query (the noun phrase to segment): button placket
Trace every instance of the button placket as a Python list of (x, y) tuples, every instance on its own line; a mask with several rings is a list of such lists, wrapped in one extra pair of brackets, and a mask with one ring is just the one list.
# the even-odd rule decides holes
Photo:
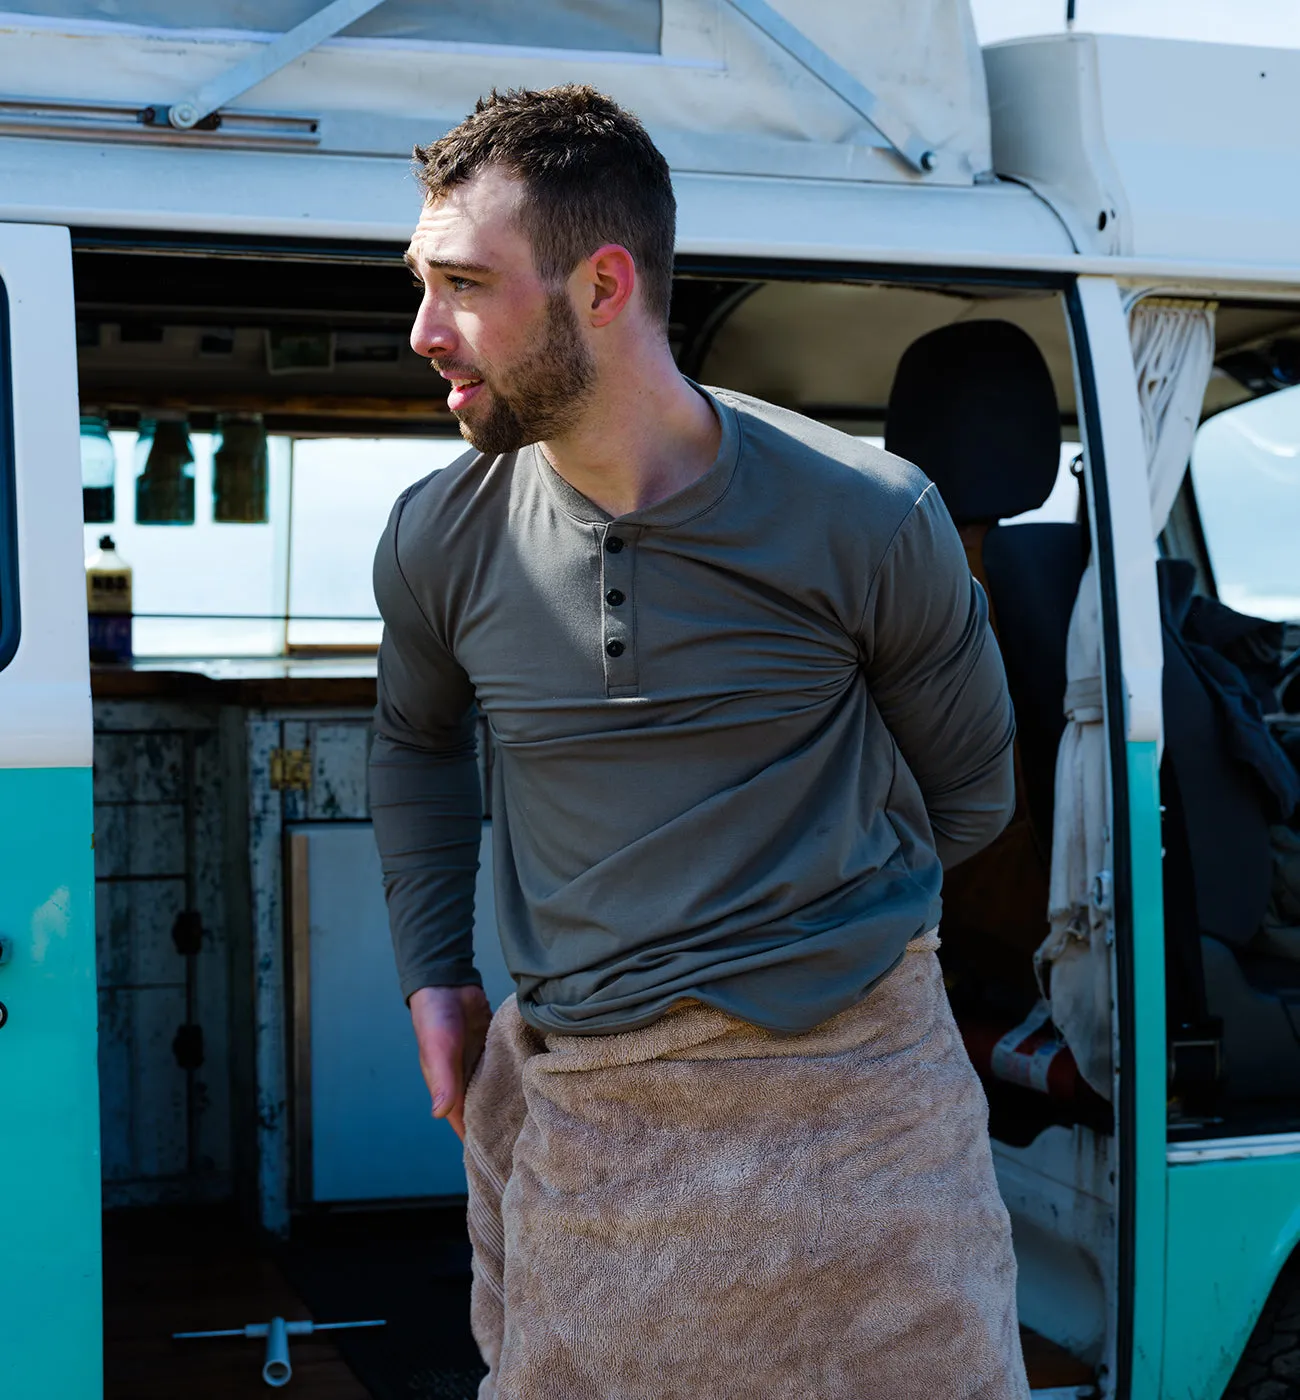
[(602, 646), (606, 691), (608, 695), (635, 694), (637, 689), (633, 579), (636, 550), (639, 528), (611, 522), (601, 530), (602, 568), (600, 605), (602, 617)]

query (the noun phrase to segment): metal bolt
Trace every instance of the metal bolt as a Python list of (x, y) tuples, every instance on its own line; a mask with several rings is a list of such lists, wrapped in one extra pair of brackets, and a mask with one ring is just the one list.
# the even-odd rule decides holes
[(926, 172), (931, 172), (937, 168), (939, 162), (937, 154), (933, 151), (925, 151), (920, 158), (920, 165), (922, 170)]

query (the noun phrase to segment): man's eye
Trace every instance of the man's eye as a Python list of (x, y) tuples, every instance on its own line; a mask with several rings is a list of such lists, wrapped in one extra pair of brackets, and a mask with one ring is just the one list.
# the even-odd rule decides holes
[(472, 280), (463, 277), (449, 276), (448, 281), (454, 291), (461, 292), (467, 290), (476, 285)]

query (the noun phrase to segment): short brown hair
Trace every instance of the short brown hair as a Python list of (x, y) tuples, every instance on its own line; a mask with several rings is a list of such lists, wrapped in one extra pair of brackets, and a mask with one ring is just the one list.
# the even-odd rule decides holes
[(636, 263), (646, 307), (667, 326), (671, 289), (676, 207), (667, 164), (639, 120), (592, 86), (570, 84), (542, 90), (510, 90), (479, 99), (472, 114), (440, 139), (414, 151), (417, 176), (432, 200), (491, 165), (500, 168), (524, 184), (523, 220), (539, 275), (551, 283), (566, 279), (582, 259), (606, 242), (626, 246)]

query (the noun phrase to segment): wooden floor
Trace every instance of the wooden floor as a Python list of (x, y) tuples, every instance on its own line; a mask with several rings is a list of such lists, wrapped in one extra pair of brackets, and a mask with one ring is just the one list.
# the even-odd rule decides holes
[[(104, 1221), (105, 1400), (264, 1400), (271, 1392), (261, 1378), (265, 1342), (241, 1338), (186, 1341), (171, 1341), (172, 1332), (238, 1327), (280, 1315), (291, 1321), (311, 1316), (271, 1260), (255, 1248), (235, 1220), (161, 1211), (108, 1213)], [(313, 1400), (371, 1400), (370, 1392), (360, 1385), (329, 1340), (307, 1337), (290, 1339), (293, 1376), (286, 1393)]]
[[(265, 1250), (230, 1215), (150, 1210), (107, 1214), (104, 1225), (105, 1325), (105, 1400), (263, 1400), (269, 1392), (261, 1377), (265, 1343), (243, 1338), (178, 1342), (171, 1339), (172, 1332), (237, 1327), (279, 1315), (293, 1321), (311, 1316)], [(371, 1400), (371, 1393), (357, 1380), (330, 1341), (309, 1337), (290, 1340), (293, 1377), (286, 1393), (308, 1400)], [(1021, 1330), (1031, 1388), (1085, 1386), (1093, 1381), (1092, 1370), (1043, 1337)]]
[(1021, 1333), (1022, 1346), (1031, 1389), (1089, 1386), (1095, 1382), (1095, 1375), (1091, 1367), (1080, 1361), (1055, 1344), (1023, 1327)]

